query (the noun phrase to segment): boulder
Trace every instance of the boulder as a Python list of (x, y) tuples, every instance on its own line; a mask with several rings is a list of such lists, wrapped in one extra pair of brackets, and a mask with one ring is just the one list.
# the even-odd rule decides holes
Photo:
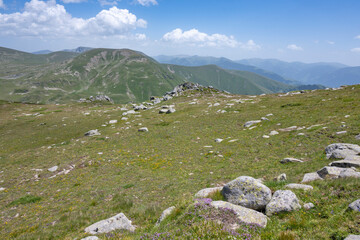
[(260, 123), (262, 121), (260, 120), (252, 120), (254, 121), (249, 121), (244, 124), (244, 127), (248, 128), (249, 127), (253, 125), (254, 124)]
[(283, 164), (291, 162), (302, 162), (304, 161), (294, 158), (285, 158), (281, 160), (280, 163), (284, 163)]
[(338, 178), (340, 174), (344, 169), (344, 168), (335, 167), (331, 167), (325, 166), (327, 167), (324, 167), (318, 171), (317, 170), (318, 175), (322, 178), (328, 177), (329, 178)]
[(198, 198), (206, 198), (211, 194), (217, 191), (221, 191), (223, 187), (215, 187), (213, 188), (206, 188), (199, 191), (195, 194), (195, 197)]
[(313, 190), (313, 187), (311, 185), (299, 184), (291, 183), (293, 184), (288, 184), (284, 187), (286, 188), (297, 189), (302, 189), (306, 191), (311, 190)]
[(58, 168), (58, 166), (54, 166), (50, 168), (49, 167), (48, 171), (53, 172), (55, 172)]
[(276, 213), (284, 212), (288, 212), (300, 209), (301, 205), (300, 206), (299, 201), (296, 196), (292, 191), (288, 190), (279, 190), (274, 193), (274, 194), (272, 198), (268, 204), (266, 206), (266, 216), (270, 216)]
[(85, 229), (85, 232), (91, 234), (106, 233), (119, 229), (127, 230), (131, 232), (135, 232), (135, 226), (133, 226), (131, 221), (122, 213), (120, 213), (117, 215), (112, 217), (95, 223)]
[(306, 173), (304, 176), (302, 181), (300, 182), (304, 183), (313, 181), (318, 180), (323, 180), (323, 178), (321, 178), (317, 172), (312, 172), (314, 173)]
[(357, 172), (352, 169), (348, 169), (350, 168), (344, 170), (340, 173), (339, 178), (348, 178), (346, 177), (360, 178), (360, 172)]
[(263, 228), (265, 228), (267, 224), (267, 217), (263, 214), (257, 211), (250, 209), (237, 205), (235, 205), (231, 203), (223, 201), (213, 201), (209, 204), (213, 207), (218, 209), (219, 208), (224, 208), (233, 210), (240, 221), (245, 223), (248, 224), (256, 224)]
[(350, 234), (352, 235), (348, 235), (344, 240), (360, 240), (360, 235), (356, 235)]
[(344, 168), (356, 167), (360, 167), (360, 156), (354, 155), (352, 156), (348, 156), (343, 160), (335, 161), (331, 163), (330, 162), (330, 166), (332, 166)]
[(172, 206), (168, 208), (163, 211), (159, 219), (157, 220), (156, 225), (156, 226), (160, 225), (161, 222), (175, 210), (175, 206)]
[(166, 114), (168, 111), (168, 109), (163, 108), (159, 110), (159, 114)]
[(307, 203), (303, 205), (303, 208), (307, 210), (314, 208), (316, 206), (312, 203)]
[(241, 176), (232, 181), (228, 183), (223, 187), (222, 194), (228, 202), (234, 204), (239, 205), (256, 210), (260, 210), (264, 209), (271, 199), (271, 190), (266, 186), (259, 181), (251, 177), (247, 176)]
[(328, 145), (325, 149), (326, 157), (329, 159), (342, 159), (347, 157), (350, 156), (358, 155), (360, 152), (360, 146), (355, 144), (341, 143), (336, 143)]
[(101, 135), (101, 133), (97, 130), (99, 129), (94, 129), (96, 130), (91, 130), (85, 133), (85, 136), (92, 136)]
[(143, 128), (139, 128), (138, 131), (139, 132), (148, 132), (149, 131), (147, 127), (141, 127)]
[(349, 209), (359, 212), (360, 212), (360, 199), (357, 199), (357, 200), (349, 204)]

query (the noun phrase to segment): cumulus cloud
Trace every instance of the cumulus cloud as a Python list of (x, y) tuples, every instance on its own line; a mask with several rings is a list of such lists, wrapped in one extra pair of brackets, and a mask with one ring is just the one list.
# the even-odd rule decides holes
[(67, 3), (79, 3), (87, 1), (88, 0), (62, 0), (62, 2)]
[(3, 2), (3, 0), (0, 0), (0, 8), (5, 8), (5, 6)]
[(294, 44), (291, 44), (287, 46), (287, 50), (288, 49), (296, 51), (302, 51), (303, 49), (303, 48)]
[(354, 38), (356, 39), (360, 39), (360, 35), (359, 35)]
[(360, 54), (360, 46), (359, 48), (354, 48), (350, 50), (353, 52), (359, 52)]
[(157, 5), (158, 4), (156, 0), (136, 0), (136, 2), (137, 2), (143, 6)]
[(99, 0), (100, 5), (103, 6), (109, 5), (113, 6), (118, 4), (118, 1), (121, 1), (119, 0), (110, 1), (106, 0)]
[(25, 3), (24, 11), (10, 14), (0, 14), (0, 35), (2, 35), (48, 37), (73, 37), (80, 36), (125, 35), (138, 28), (145, 28), (147, 24), (146, 20), (140, 19), (126, 9), (118, 9), (117, 7), (113, 7), (108, 10), (103, 10), (94, 17), (87, 19), (73, 17), (65, 10), (64, 6), (57, 4), (55, 0), (51, 0), (47, 2), (36, 0), (32, 0), (29, 2)]

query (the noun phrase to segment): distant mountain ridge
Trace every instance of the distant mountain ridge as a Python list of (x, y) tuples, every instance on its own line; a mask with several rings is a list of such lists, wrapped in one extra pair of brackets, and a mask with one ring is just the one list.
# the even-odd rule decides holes
[[(58, 51), (61, 52), (65, 52), (82, 53), (88, 51), (94, 48), (86, 47), (79, 46), (81, 47), (78, 47), (74, 49), (65, 49)], [(54, 52), (50, 50), (38, 50), (40, 51), (32, 52), (32, 54), (48, 54)]]

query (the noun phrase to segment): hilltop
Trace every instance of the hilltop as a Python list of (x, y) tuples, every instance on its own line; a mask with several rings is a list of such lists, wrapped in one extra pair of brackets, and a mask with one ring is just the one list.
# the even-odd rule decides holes
[[(78, 103), (54, 105), (42, 105), (0, 102), (0, 136), (7, 141), (0, 141), (0, 207), (2, 226), (0, 232), (3, 239), (80, 239), (87, 236), (85, 229), (96, 222), (123, 213), (136, 227), (135, 232), (118, 230), (96, 235), (101, 239), (240, 239), (246, 236), (251, 239), (310, 239), (343, 239), (350, 234), (360, 234), (358, 212), (347, 211), (348, 205), (359, 198), (360, 181), (355, 178), (320, 179), (309, 183), (314, 190), (292, 189), (302, 206), (310, 202), (314, 204), (314, 208), (271, 215), (265, 228), (241, 226), (238, 230), (229, 230), (210, 219), (222, 216), (220, 212), (209, 215), (206, 203), (223, 199), (220, 193), (216, 193), (202, 205), (194, 205), (194, 194), (204, 188), (221, 186), (240, 176), (250, 176), (261, 180), (273, 192), (283, 190), (288, 183), (300, 183), (306, 173), (315, 172), (335, 160), (327, 159), (324, 149), (331, 143), (347, 143), (358, 144), (360, 107), (360, 85), (337, 89), (319, 90), (257, 96), (234, 95), (212, 90), (189, 90), (176, 97), (156, 105), (147, 104), (147, 110), (133, 111), (133, 105), (104, 105), (100, 103)], [(163, 210), (174, 205), (174, 212), (157, 227), (155, 225)], [(283, 164), (279, 161), (289, 157), (296, 158), (304, 162)], [(279, 182), (273, 179), (284, 172), (287, 180)], [(96, 129), (100, 135), (84, 136), (87, 131)], [(169, 114), (158, 114), (164, 108), (177, 110)], [(147, 132), (139, 132), (139, 128), (148, 128)], [(250, 121), (255, 121), (251, 127), (247, 127)], [(195, 206), (204, 206), (203, 211)]]

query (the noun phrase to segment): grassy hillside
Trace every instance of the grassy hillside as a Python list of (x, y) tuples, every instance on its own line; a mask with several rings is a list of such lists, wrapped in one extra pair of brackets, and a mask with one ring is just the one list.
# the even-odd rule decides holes
[[(221, 185), (237, 177), (244, 175), (263, 179), (273, 192), (282, 188), (287, 183), (299, 183), (305, 173), (313, 172), (329, 164), (331, 160), (325, 159), (324, 148), (329, 144), (339, 142), (359, 144), (355, 137), (360, 131), (360, 85), (335, 91), (329, 90), (308, 91), (303, 94), (281, 96), (276, 94), (253, 97), (193, 91), (171, 100), (166, 104), (175, 104), (176, 113), (158, 115), (159, 107), (128, 116), (128, 120), (121, 120), (123, 112), (119, 109), (130, 105), (65, 104), (59, 105), (38, 105), (1, 102), (0, 109), (0, 147), (0, 184), (5, 190), (0, 192), (0, 233), (3, 239), (80, 239), (86, 236), (84, 229), (97, 221), (111, 217), (122, 212), (137, 226), (135, 233), (119, 231), (98, 235), (101, 239), (242, 239), (243, 227), (237, 232), (224, 231), (223, 227), (203, 218), (203, 214), (193, 210), (194, 195), (199, 189)], [(252, 229), (250, 239), (343, 239), (349, 234), (360, 234), (360, 213), (346, 211), (348, 204), (359, 198), (360, 181), (356, 179), (331, 179), (309, 183), (315, 188), (311, 191), (294, 190), (301, 203), (312, 202), (316, 208), (271, 216), (265, 229)], [(162, 211), (171, 206), (176, 206), (176, 211), (158, 227), (153, 227)], [(285, 132), (266, 138), (261, 137), (271, 131), (292, 126), (306, 127), (300, 130)], [(268, 121), (263, 121), (252, 130), (243, 128), (245, 122), (259, 119), (271, 113)], [(282, 164), (278, 161), (286, 157), (301, 158), (305, 163)], [(277, 183), (272, 179), (282, 173), (286, 173), (289, 179), (284, 183)], [(92, 129), (99, 129), (101, 136), (85, 137), (84, 133)], [(139, 126), (148, 127), (149, 132), (137, 132)], [(58, 165), (60, 169), (53, 173), (46, 169)], [(64, 169), (69, 170), (68, 174), (54, 176)], [(116, 124), (106, 124), (113, 119), (119, 120)], [(220, 143), (214, 142), (217, 137), (225, 140)], [(218, 103), (221, 105), (209, 107), (209, 103)], [(344, 130), (348, 132), (340, 135), (335, 133)], [(102, 69), (100, 61), (96, 68)]]

